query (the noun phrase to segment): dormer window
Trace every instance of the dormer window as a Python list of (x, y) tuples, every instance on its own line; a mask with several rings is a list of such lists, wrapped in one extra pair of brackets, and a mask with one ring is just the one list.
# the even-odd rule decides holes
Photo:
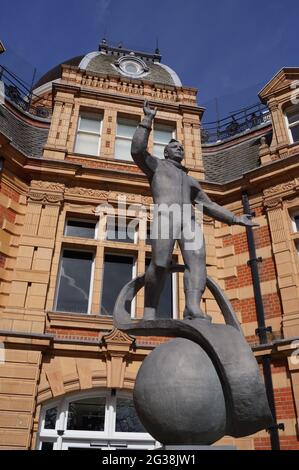
[(291, 143), (294, 143), (299, 142), (299, 107), (298, 105), (290, 107), (286, 110), (285, 114), (287, 121), (289, 136)]

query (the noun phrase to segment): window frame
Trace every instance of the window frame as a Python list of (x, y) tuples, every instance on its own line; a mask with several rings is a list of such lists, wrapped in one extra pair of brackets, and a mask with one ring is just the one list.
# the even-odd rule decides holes
[[(96, 252), (92, 249), (93, 247), (91, 245), (89, 249), (64, 245), (61, 248), (60, 258), (58, 266), (56, 286), (55, 292), (53, 309), (55, 313), (69, 313), (73, 315), (91, 315), (91, 310), (93, 297), (94, 279)], [(83, 253), (81, 252), (90, 253), (93, 255), (91, 268), (90, 279), (89, 296), (87, 312), (86, 313), (80, 312), (73, 312), (67, 311), (57, 310), (58, 294), (60, 288), (61, 276), (60, 276), (62, 264), (63, 254), (65, 250), (78, 252)]]
[[(95, 219), (89, 218), (72, 217), (71, 215), (67, 215), (65, 218), (64, 226), (63, 237), (68, 238), (76, 238), (86, 240), (98, 240), (99, 228), (99, 218)], [(81, 237), (77, 235), (68, 235), (64, 232), (66, 232), (67, 224), (70, 221), (79, 222), (94, 223), (95, 225), (95, 231), (94, 238), (85, 237)]]
[[(137, 440), (140, 446), (150, 444), (152, 448), (156, 447), (158, 443), (150, 434), (141, 432), (115, 432), (116, 422), (117, 398), (128, 398), (133, 401), (132, 393), (126, 390), (118, 390), (115, 394), (112, 389), (95, 389), (84, 392), (83, 391), (68, 394), (61, 398), (52, 400), (43, 405), (39, 422), (38, 433), (36, 444), (36, 449), (41, 450), (42, 442), (54, 442), (53, 450), (62, 450), (68, 444), (73, 443), (75, 447), (86, 447), (88, 441), (100, 441), (107, 440), (107, 446), (111, 440), (112, 448), (114, 444), (117, 448), (117, 443), (121, 440), (134, 444)], [(93, 431), (67, 430), (68, 412), (69, 404), (74, 401), (96, 398), (97, 397), (105, 397), (105, 408), (104, 431)], [(44, 424), (46, 411), (57, 405), (57, 418), (55, 426), (55, 430), (50, 430), (44, 429)]]
[[(104, 116), (104, 112), (100, 110), (87, 111), (81, 110), (83, 111), (79, 111), (77, 126), (74, 145), (74, 153), (82, 155), (94, 157), (100, 157), (101, 141), (103, 124)], [(98, 136), (98, 142), (97, 153), (95, 154), (86, 153), (78, 152), (76, 148), (77, 146), (77, 142), (79, 134)], [(88, 116), (98, 116), (99, 118), (100, 125), (99, 132), (83, 130), (80, 130), (80, 126), (82, 118), (83, 115)]]
[(160, 142), (155, 140), (155, 126), (159, 127), (159, 126), (172, 128), (172, 139), (176, 139), (177, 131), (177, 124), (175, 121), (167, 123), (168, 122), (159, 122), (161, 121), (155, 122), (154, 120), (153, 129), (153, 155), (160, 159), (165, 159), (164, 154), (163, 152), (163, 157), (161, 158), (156, 155), (155, 156), (154, 149), (156, 145), (161, 146), (163, 145), (165, 149), (165, 147), (169, 142), (169, 141), (166, 143)]
[(295, 217), (299, 217), (299, 209), (295, 210), (293, 210), (290, 214), (291, 221), (292, 225), (292, 229), (293, 233), (298, 234), (299, 234), (299, 227), (297, 230), (296, 220), (295, 222)]
[(290, 124), (289, 122), (289, 118), (288, 113), (294, 109), (297, 109), (299, 115), (299, 105), (291, 105), (293, 106), (289, 106), (285, 109), (284, 114), (288, 134), (290, 143), (293, 144), (299, 144), (299, 139), (295, 141), (294, 140), (293, 135), (291, 129), (293, 127), (298, 126), (299, 129), (299, 119), (293, 123)]
[(135, 218), (131, 217), (123, 216), (117, 214), (115, 215), (110, 215), (108, 214), (106, 218), (105, 229), (105, 236), (104, 241), (108, 243), (110, 242), (114, 243), (114, 242), (126, 244), (128, 247), (133, 245), (137, 245), (139, 240), (140, 221), (138, 218), (138, 222), (136, 225), (134, 235), (134, 240), (131, 242), (121, 240), (116, 238), (114, 239), (109, 239), (107, 238), (108, 232), (108, 226), (109, 218), (114, 218), (115, 222), (115, 226), (118, 227), (117, 223), (119, 219), (125, 219), (126, 221), (126, 229), (128, 225)]
[(132, 142), (133, 135), (131, 138), (126, 136), (120, 135), (118, 133), (118, 125), (119, 121), (127, 121), (136, 122), (136, 128), (137, 128), (140, 122), (140, 116), (132, 117), (126, 117), (119, 115), (121, 116), (117, 116), (116, 123), (115, 143), (114, 144), (114, 159), (116, 160), (129, 162), (133, 162), (132, 156), (130, 159), (125, 159), (121, 158), (116, 155), (116, 145), (118, 140), (126, 141), (128, 142)]

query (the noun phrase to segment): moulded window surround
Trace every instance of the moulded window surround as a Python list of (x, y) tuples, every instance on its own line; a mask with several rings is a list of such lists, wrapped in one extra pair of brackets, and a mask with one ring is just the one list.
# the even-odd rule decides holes
[(98, 221), (93, 219), (88, 219), (68, 216), (65, 221), (64, 236), (69, 237), (73, 237), (93, 239), (97, 239), (98, 235)]
[[(124, 252), (122, 253), (105, 252), (103, 270), (103, 276), (101, 294), (101, 315), (108, 316), (112, 316), (115, 302), (120, 291), (124, 285), (136, 276), (137, 266), (137, 259), (135, 255), (128, 254)], [(133, 319), (135, 315), (135, 297), (131, 304), (131, 315)]]
[[(158, 443), (145, 431), (138, 418), (134, 407), (131, 393), (124, 391), (113, 392), (107, 389), (76, 393), (64, 397), (60, 400), (51, 401), (42, 408), (41, 413), (37, 443), (36, 449), (43, 450), (43, 446), (51, 447), (53, 442), (53, 450), (65, 450), (78, 448), (93, 449), (112, 449), (125, 448), (146, 449), (155, 448)], [(46, 413), (53, 407), (57, 407), (57, 417), (54, 430), (45, 429)], [(71, 429), (68, 425), (72, 422), (78, 429)], [(101, 407), (99, 415), (99, 402)]]
[(171, 124), (166, 124), (158, 123), (154, 122), (153, 141), (153, 155), (161, 159), (164, 159), (164, 151), (165, 147), (171, 139), (175, 139), (176, 137), (175, 125)]
[(78, 122), (77, 132), (75, 145), (74, 149), (75, 153), (83, 154), (93, 156), (99, 156), (100, 154), (101, 137), (103, 117), (103, 113), (97, 112), (80, 112)]
[(58, 312), (66, 312), (76, 314), (90, 314), (91, 310), (93, 286), (95, 253), (93, 251), (66, 247), (62, 249), (59, 265), (57, 280), (56, 292), (54, 306), (54, 310)]
[(131, 152), (131, 144), (134, 133), (139, 123), (139, 120), (135, 118), (127, 118), (117, 117), (117, 126), (115, 142), (115, 159), (125, 160), (128, 161), (132, 161)]
[(299, 142), (299, 105), (293, 105), (285, 110), (285, 117), (288, 130), (289, 138), (289, 139), (291, 143), (295, 143)]

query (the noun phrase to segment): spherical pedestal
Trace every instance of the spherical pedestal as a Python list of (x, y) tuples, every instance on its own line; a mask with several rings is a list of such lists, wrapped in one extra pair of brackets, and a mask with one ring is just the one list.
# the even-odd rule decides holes
[(203, 349), (197, 344), (187, 339), (181, 338), (176, 338), (156, 348), (143, 362), (138, 373), (134, 390), (134, 402), (139, 418), (148, 432), (159, 441), (164, 444), (198, 444), (207, 445), (213, 443), (225, 435), (226, 427), (226, 409), (222, 386), (212, 361)]

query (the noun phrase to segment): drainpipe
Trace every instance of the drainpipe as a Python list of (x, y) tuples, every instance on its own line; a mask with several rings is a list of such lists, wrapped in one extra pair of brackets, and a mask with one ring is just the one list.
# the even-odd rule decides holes
[[(261, 258), (257, 258), (253, 231), (253, 227), (246, 227), (247, 238), (249, 253), (249, 260), (247, 264), (250, 266), (251, 270), (254, 294), (257, 318), (258, 327), (256, 330), (256, 334), (259, 338), (260, 344), (267, 344), (267, 332), (272, 332), (272, 327), (266, 327), (264, 310), (258, 268), (258, 263), (263, 261)], [(279, 429), (284, 429), (283, 423), (277, 423), (274, 392), (271, 370), (271, 356), (268, 354), (262, 356), (262, 364), (266, 391), (270, 409), (275, 423), (266, 430), (270, 433), (271, 446), (272, 450), (280, 450)], [(248, 195), (247, 192), (243, 192), (242, 197), (243, 209), (245, 214), (255, 215), (251, 213)]]

